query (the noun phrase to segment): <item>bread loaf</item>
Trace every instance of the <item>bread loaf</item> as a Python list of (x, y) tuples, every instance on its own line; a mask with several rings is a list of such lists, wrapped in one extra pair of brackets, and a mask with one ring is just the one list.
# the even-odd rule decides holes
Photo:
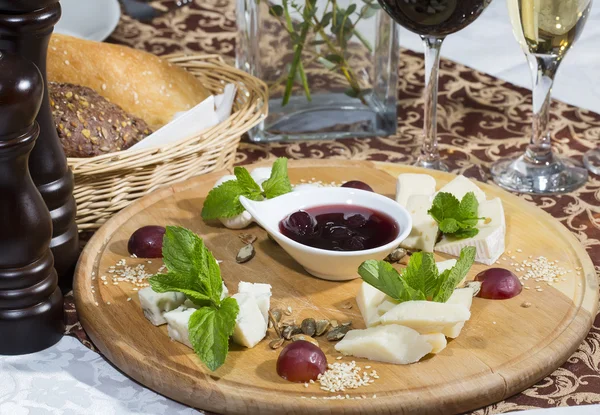
[(69, 84), (60, 84), (49, 82), (49, 95), (52, 112), (58, 134), (65, 153), (67, 157), (90, 157), (123, 150), (128, 148), (151, 133), (145, 122), (124, 112), (120, 107), (108, 101), (90, 88)]
[(169, 63), (154, 55), (124, 46), (83, 40), (64, 35), (53, 34), (48, 51), (48, 81), (60, 83), (67, 83), (84, 86), (92, 89), (120, 107), (126, 112), (144, 120), (151, 128), (156, 130), (171, 121), (175, 113), (188, 110), (202, 101), (210, 95), (197, 78), (183, 69)]

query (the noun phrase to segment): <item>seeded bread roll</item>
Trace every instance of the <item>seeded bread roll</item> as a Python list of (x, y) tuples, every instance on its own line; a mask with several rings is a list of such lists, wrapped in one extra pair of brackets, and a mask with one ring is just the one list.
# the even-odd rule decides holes
[(51, 39), (48, 51), (48, 81), (85, 86), (92, 89), (119, 106), (128, 113), (144, 120), (152, 129), (156, 130), (171, 121), (177, 112), (187, 111), (207, 98), (210, 94), (198, 79), (185, 70), (169, 63), (152, 54), (119, 45), (83, 40), (64, 35), (54, 34)]
[(85, 158), (123, 150), (128, 148), (151, 133), (150, 129), (143, 120), (126, 113), (123, 109), (107, 100), (91, 89), (86, 87), (69, 84), (61, 84), (50, 82), (49, 87), (50, 102), (55, 123), (61, 143), (67, 157)]

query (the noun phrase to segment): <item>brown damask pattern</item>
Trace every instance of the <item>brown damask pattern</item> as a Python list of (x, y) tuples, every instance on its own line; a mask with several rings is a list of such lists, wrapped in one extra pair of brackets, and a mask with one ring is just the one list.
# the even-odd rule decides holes
[[(439, 107), (439, 137), (443, 156), (454, 171), (485, 181), (489, 180), (489, 165), (499, 158), (522, 152), (531, 133), (530, 118), (531, 99), (528, 91), (448, 60), (442, 60)], [(399, 71), (398, 135), (392, 137), (363, 139), (348, 139), (330, 142), (307, 142), (264, 144), (243, 142), (237, 155), (237, 163), (242, 164), (279, 156), (294, 158), (328, 158), (385, 161), (410, 164), (415, 160), (422, 123), (423, 60), (421, 55), (403, 49)], [(110, 41), (124, 44), (158, 54), (177, 52), (217, 53), (233, 59), (235, 44), (235, 0), (196, 0), (190, 5), (181, 8), (171, 0), (153, 2), (169, 12), (148, 24), (140, 23), (127, 16), (123, 17)], [(587, 338), (577, 351), (563, 366), (531, 388), (502, 402), (474, 411), (472, 415), (492, 415), (516, 410), (581, 404), (600, 403), (600, 315)], [(588, 251), (596, 267), (600, 272), (600, 177), (592, 175), (586, 186), (574, 193), (560, 196), (520, 196), (550, 213), (574, 233)], [(553, 103), (551, 124), (555, 149), (561, 153), (581, 161), (582, 153), (600, 143), (600, 115), (558, 102)], [(94, 348), (78, 323), (71, 295), (67, 296), (65, 311), (68, 333), (77, 336), (86, 346)]]

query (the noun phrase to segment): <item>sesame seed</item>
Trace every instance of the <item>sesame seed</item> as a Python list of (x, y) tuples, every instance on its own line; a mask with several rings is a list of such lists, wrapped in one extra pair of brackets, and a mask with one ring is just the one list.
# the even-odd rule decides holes
[(108, 305), (112, 304), (110, 302), (106, 302), (107, 306)]
[(130, 298), (129, 296), (127, 299), (128, 302), (132, 300), (131, 296)]
[(340, 360), (344, 357), (343, 356), (340, 356), (336, 357), (336, 360)]

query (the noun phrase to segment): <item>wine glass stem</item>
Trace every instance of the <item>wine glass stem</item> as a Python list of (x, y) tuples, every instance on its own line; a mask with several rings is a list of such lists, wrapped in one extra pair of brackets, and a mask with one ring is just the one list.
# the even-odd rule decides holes
[(424, 136), (423, 145), (421, 151), (421, 161), (430, 164), (434, 164), (440, 160), (437, 139), (437, 103), (440, 56), (440, 51), (444, 38), (422, 36), (425, 48), (425, 81), (424, 104)]
[(552, 159), (551, 138), (549, 128), (548, 129), (550, 114), (551, 92), (556, 72), (559, 62), (556, 57), (539, 55), (538, 56), (528, 55), (528, 59), (533, 78), (533, 89), (532, 93), (533, 109), (533, 118), (532, 135), (531, 140), (526, 152), (526, 156), (530, 162), (537, 164), (544, 164), (550, 162)]

